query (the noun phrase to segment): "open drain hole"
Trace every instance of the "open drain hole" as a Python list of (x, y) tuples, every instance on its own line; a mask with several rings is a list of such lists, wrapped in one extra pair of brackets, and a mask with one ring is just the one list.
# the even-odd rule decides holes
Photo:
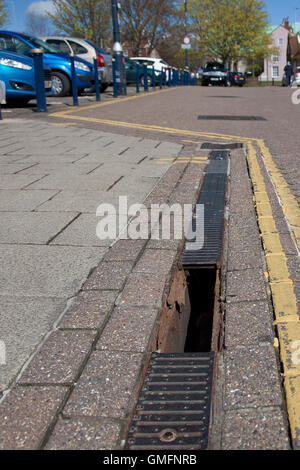
[(216, 343), (214, 336), (219, 333), (214, 331), (214, 325), (215, 321), (214, 316), (217, 315), (216, 308), (216, 289), (217, 271), (215, 267), (200, 269), (191, 269), (186, 272), (187, 276), (189, 297), (191, 307), (190, 316), (184, 350), (184, 352), (208, 352), (212, 350), (212, 344)]
[(159, 435), (160, 440), (167, 443), (175, 441), (177, 439), (178, 435), (177, 431), (173, 429), (168, 428), (163, 430), (162, 430)]

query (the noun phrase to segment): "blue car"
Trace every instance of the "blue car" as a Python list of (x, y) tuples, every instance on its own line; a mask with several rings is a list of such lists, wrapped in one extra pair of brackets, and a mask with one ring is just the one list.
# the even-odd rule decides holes
[[(27, 104), (30, 100), (35, 98), (35, 88), (34, 65), (33, 59), (23, 55), (11, 52), (1, 51), (0, 49), (0, 80), (4, 82), (6, 90), (6, 100), (8, 103), (17, 101), (18, 103)], [(51, 70), (44, 67), (44, 76), (45, 92), (51, 92)]]
[[(25, 55), (31, 57), (30, 50), (34, 48), (40, 48), (44, 50), (44, 65), (51, 70), (52, 89), (55, 96), (65, 96), (70, 94), (72, 86), (71, 81), (71, 64), (69, 56), (65, 54), (59, 54), (56, 49), (41, 40), (26, 34), (8, 31), (0, 30), (0, 50), (13, 52)], [(94, 85), (94, 77), (93, 68), (91, 64), (83, 59), (75, 57), (75, 67), (77, 83), (77, 87), (79, 92)]]

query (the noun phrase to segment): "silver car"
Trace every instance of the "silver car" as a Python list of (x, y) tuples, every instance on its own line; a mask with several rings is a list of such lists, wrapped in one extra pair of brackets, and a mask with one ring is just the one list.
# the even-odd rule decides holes
[(77, 56), (93, 64), (94, 58), (97, 58), (98, 66), (100, 72), (101, 82), (101, 91), (103, 92), (112, 82), (112, 57), (105, 51), (90, 41), (86, 39), (71, 37), (49, 36), (39, 38), (55, 48), (59, 53), (66, 54), (72, 53)]

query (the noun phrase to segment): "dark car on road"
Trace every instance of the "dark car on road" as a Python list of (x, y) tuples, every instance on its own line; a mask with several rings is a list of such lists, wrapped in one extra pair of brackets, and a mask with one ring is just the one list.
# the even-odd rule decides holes
[[(125, 58), (125, 60), (126, 80), (127, 84), (135, 84), (137, 79), (137, 68), (139, 68), (139, 82), (141, 86), (144, 86), (144, 69), (143, 64), (139, 64), (131, 59)], [(152, 87), (153, 81), (153, 73), (151, 68), (147, 67), (147, 71), (148, 85)], [(155, 84), (159, 83), (160, 76), (155, 75)]]
[(231, 86), (230, 76), (224, 63), (216, 62), (208, 62), (205, 67), (203, 71), (202, 80), (202, 86), (216, 85), (223, 86)]
[(244, 74), (239, 72), (230, 72), (229, 75), (229, 79), (231, 83), (231, 85), (236, 85), (240, 87), (244, 86), (246, 83), (246, 78)]

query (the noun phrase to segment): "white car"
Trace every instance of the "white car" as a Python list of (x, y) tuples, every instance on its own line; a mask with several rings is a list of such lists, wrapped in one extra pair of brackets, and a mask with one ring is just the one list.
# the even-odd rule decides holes
[(154, 65), (154, 68), (156, 75), (159, 75), (161, 71), (167, 70), (166, 69), (170, 66), (162, 59), (146, 57), (130, 57), (130, 59), (142, 65), (146, 63), (147, 63), (147, 67), (152, 68)]
[(93, 64), (94, 58), (97, 57), (98, 68), (100, 72), (101, 84), (101, 91), (104, 91), (112, 82), (112, 57), (105, 51), (86, 39), (70, 37), (50, 36), (40, 38), (51, 46), (57, 49), (60, 54), (68, 54), (72, 53), (77, 56)]
[(293, 84), (298, 85), (296, 86), (300, 86), (300, 67), (298, 67), (297, 66), (296, 71), (294, 78)]

